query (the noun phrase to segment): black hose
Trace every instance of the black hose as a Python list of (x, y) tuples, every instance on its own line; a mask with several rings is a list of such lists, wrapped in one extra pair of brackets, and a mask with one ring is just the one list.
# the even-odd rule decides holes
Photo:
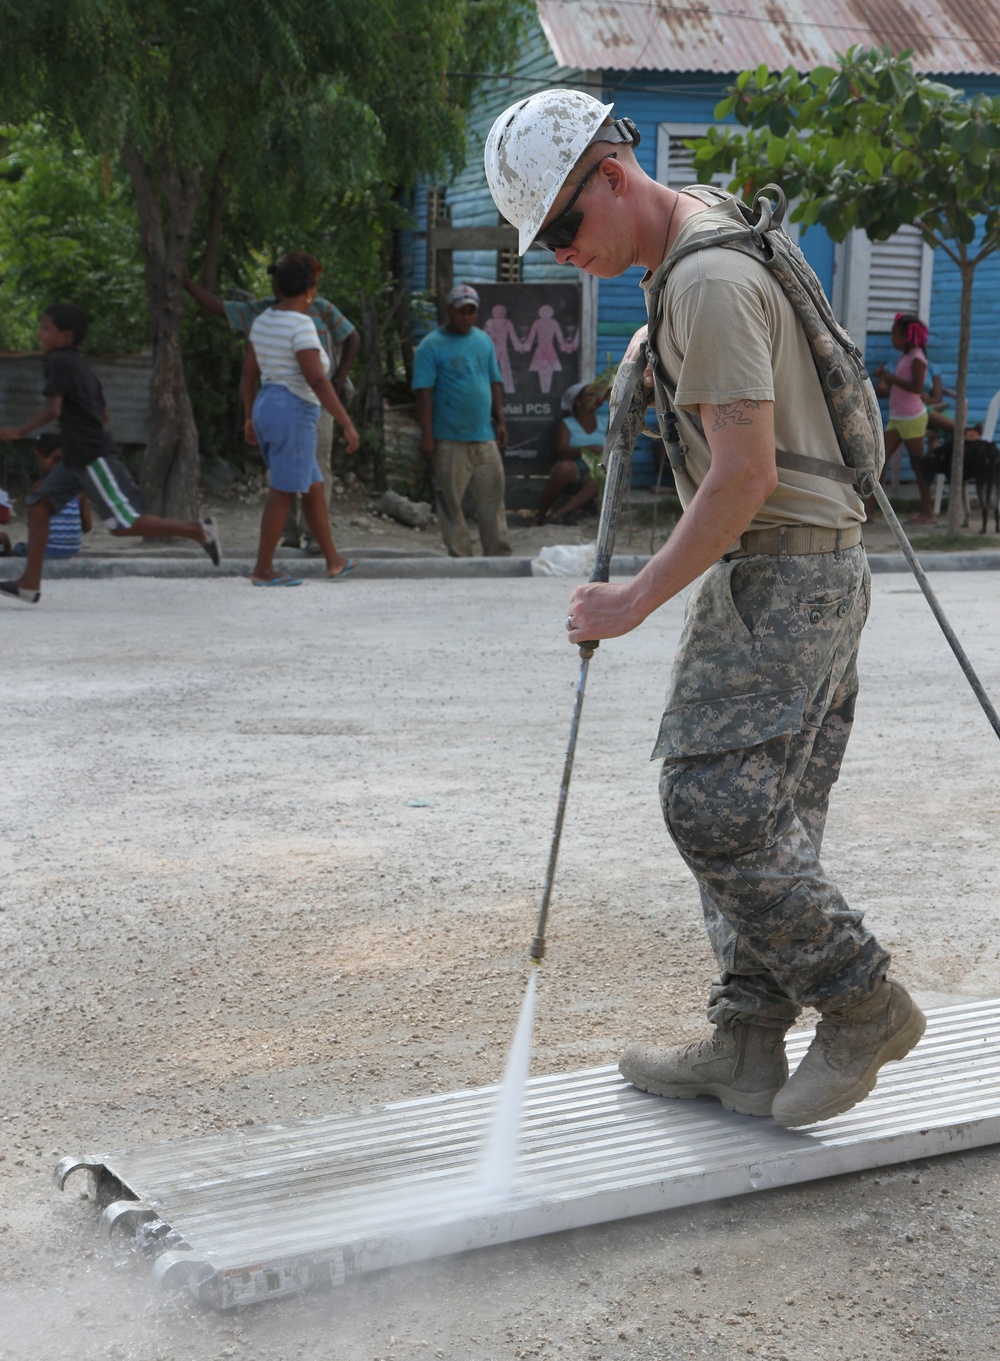
[(882, 486), (877, 484), (873, 490), (878, 503), (914, 575), (986, 716), (998, 737), (1000, 737), (1000, 719), (963, 648), (942, 609)]

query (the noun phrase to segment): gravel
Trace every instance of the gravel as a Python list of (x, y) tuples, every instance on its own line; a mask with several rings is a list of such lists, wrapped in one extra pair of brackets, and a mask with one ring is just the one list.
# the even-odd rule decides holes
[[(502, 1247), (361, 1279), (342, 1288), (222, 1317), (153, 1288), (148, 1261), (124, 1243), (105, 1243), (79, 1177), (58, 1193), (51, 1172), (60, 1156), (342, 1110), (497, 1081), (514, 1032), (548, 849), (578, 669), (563, 632), (568, 583), (550, 579), (310, 582), (295, 592), (253, 592), (243, 580), (118, 579), (50, 582), (38, 608), (4, 607), (5, 728), (0, 933), (6, 961), (0, 1115), (0, 1354), (3, 1361), (135, 1361), (560, 1357), (624, 1358), (983, 1358), (994, 1353), (999, 1304), (994, 1237), (999, 1179), (993, 1150), (963, 1153)], [(893, 953), (896, 972), (925, 1004), (998, 995), (997, 744), (913, 581), (896, 575), (876, 577), (858, 721), (824, 845), (828, 865)], [(602, 646), (591, 668), (537, 1007), (533, 1072), (555, 1072), (610, 1061), (629, 1039), (681, 1040), (698, 1034), (711, 967), (693, 884), (662, 830), (650, 751), (683, 602), (672, 602), (633, 635)], [(933, 584), (995, 703), (1000, 689), (995, 573), (942, 573)]]

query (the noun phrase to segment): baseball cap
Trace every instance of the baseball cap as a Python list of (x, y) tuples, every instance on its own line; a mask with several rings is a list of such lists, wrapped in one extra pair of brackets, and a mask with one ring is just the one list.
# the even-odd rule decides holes
[(480, 304), (479, 296), (476, 290), (468, 284), (455, 285), (449, 294), (447, 300), (449, 305), (459, 307), (470, 304), (478, 308)]

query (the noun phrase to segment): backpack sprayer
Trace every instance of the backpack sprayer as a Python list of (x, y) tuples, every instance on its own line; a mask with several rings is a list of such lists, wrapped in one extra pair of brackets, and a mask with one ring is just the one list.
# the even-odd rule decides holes
[[(851, 484), (863, 499), (874, 496), (956, 658), (994, 731), (1000, 738), (1000, 719), (937, 599), (879, 480), (884, 462), (884, 441), (880, 409), (861, 352), (835, 318), (820, 282), (798, 247), (780, 226), (788, 203), (781, 187), (770, 183), (755, 195), (752, 209), (736, 200), (744, 225), (714, 227), (689, 235), (683, 246), (671, 253), (665, 270), (658, 272), (656, 289), (650, 291), (650, 335), (662, 320), (664, 289), (669, 272), (684, 256), (709, 247), (728, 248), (750, 256), (764, 266), (781, 287), (792, 307), (808, 341), (844, 464), (821, 460), (798, 452), (776, 449), (777, 467)], [(677, 437), (674, 410), (675, 391), (651, 347), (649, 357), (668, 456), (673, 468), (684, 470), (684, 452)], [(731, 198), (721, 191), (699, 185), (702, 196), (719, 202)]]

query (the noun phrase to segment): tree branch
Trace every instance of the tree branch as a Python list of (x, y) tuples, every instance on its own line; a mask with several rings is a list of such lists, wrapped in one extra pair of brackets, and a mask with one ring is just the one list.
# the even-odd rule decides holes
[(406, 296), (407, 290), (406, 285), (400, 285), (396, 292), (391, 304), (376, 332), (372, 344), (371, 356), (359, 380), (359, 386), (365, 387), (380, 360), (380, 346), (392, 320)]
[(932, 236), (938, 247), (943, 250), (948, 257), (958, 266), (962, 263), (963, 256), (956, 252), (951, 246), (948, 241), (936, 232), (930, 231), (928, 234)]
[(149, 167), (137, 148), (128, 143), (123, 143), (121, 147), (122, 158), (131, 181), (136, 200), (144, 254), (149, 261), (161, 260), (166, 256), (159, 200)]
[(990, 242), (986, 243), (980, 251), (972, 260), (973, 267), (977, 265), (983, 260), (1000, 249), (1000, 239), (995, 238)]

